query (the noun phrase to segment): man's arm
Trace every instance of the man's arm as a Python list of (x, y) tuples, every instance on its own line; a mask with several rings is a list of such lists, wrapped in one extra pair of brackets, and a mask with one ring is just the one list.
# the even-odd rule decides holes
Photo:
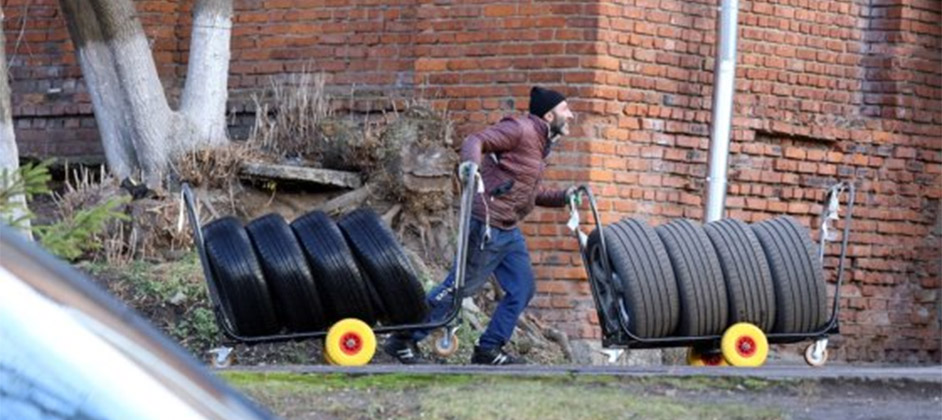
[(544, 207), (556, 207), (554, 208), (564, 207), (568, 204), (567, 199), (567, 190), (563, 189), (551, 189), (540, 185), (536, 199), (536, 205)]
[(482, 153), (496, 153), (510, 151), (516, 147), (522, 135), (522, 129), (516, 121), (510, 118), (506, 118), (498, 123), (468, 137), (463, 142), (460, 153), (462, 161), (470, 161), (480, 165)]

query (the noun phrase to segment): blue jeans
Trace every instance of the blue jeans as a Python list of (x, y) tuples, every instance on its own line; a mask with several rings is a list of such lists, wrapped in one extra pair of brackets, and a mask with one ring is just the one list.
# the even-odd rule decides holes
[[(479, 346), (484, 349), (491, 349), (501, 347), (510, 339), (518, 319), (531, 300), (535, 292), (534, 278), (529, 253), (523, 236), (519, 228), (504, 230), (491, 227), (489, 240), (484, 239), (485, 223), (473, 218), (470, 222), (465, 283), (461, 298), (472, 297), (481, 290), (490, 274), (494, 273), (498, 282), (505, 293), (497, 307), (486, 330), (479, 339)], [(426, 322), (439, 321), (445, 319), (452, 308), (455, 277), (456, 262), (445, 280), (429, 292), (427, 299), (429, 310)], [(418, 330), (413, 333), (413, 339), (418, 341), (428, 336), (429, 330)]]

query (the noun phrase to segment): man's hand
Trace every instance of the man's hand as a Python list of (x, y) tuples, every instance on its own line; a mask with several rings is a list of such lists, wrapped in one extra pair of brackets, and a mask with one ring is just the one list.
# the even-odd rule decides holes
[(477, 170), (478, 165), (472, 161), (468, 160), (463, 162), (459, 165), (458, 172), (459, 178), (462, 182), (466, 182), (470, 177), (474, 177)]
[(576, 207), (581, 207), (583, 203), (582, 198), (582, 191), (576, 186), (571, 186), (566, 190), (565, 195), (567, 204), (571, 204), (574, 203)]

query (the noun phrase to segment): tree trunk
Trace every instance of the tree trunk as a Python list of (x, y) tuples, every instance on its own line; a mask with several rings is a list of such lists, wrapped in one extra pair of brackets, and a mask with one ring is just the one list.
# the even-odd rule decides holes
[(120, 180), (132, 175), (139, 166), (134, 146), (131, 142), (131, 126), (129, 113), (125, 107), (124, 98), (114, 64), (114, 56), (105, 41), (97, 18), (89, 0), (59, 0), (60, 6), (63, 12), (83, 75), (94, 107), (96, 120), (109, 168), (112, 174)]
[[(19, 159), (12, 118), (11, 93), (8, 78), (5, 51), (5, 35), (0, 29), (0, 188), (8, 188), (8, 183), (19, 167)], [(17, 195), (10, 199), (21, 204), (12, 209), (12, 214), (1, 216), (8, 217), (12, 220), (17, 220), (26, 214), (26, 203), (24, 195)], [(24, 224), (20, 225), (25, 235), (31, 238), (29, 222), (27, 219)], [(0, 28), (2, 28), (5, 17), (0, 5)]]
[(182, 97), (180, 110), (190, 121), (194, 122), (196, 131), (188, 143), (181, 142), (178, 146), (184, 150), (190, 150), (201, 147), (222, 145), (227, 141), (225, 116), (226, 112), (230, 51), (230, 40), (233, 9), (232, 0), (197, 0), (193, 12), (193, 23), (186, 81)]
[(232, 10), (232, 0), (198, 0), (194, 8), (194, 23), (187, 79), (179, 113), (170, 109), (159, 78), (149, 44), (132, 0), (59, 0), (91, 97), (111, 172), (121, 178), (141, 172), (144, 181), (150, 188), (159, 188), (172, 159), (179, 154), (202, 147), (222, 145), (226, 142), (226, 108)]
[(152, 188), (159, 188), (173, 149), (173, 140), (170, 136), (174, 120), (159, 79), (146, 36), (131, 0), (91, 0), (92, 9), (97, 16), (103, 38), (113, 55), (115, 70), (130, 119), (131, 142), (136, 152), (144, 181)]

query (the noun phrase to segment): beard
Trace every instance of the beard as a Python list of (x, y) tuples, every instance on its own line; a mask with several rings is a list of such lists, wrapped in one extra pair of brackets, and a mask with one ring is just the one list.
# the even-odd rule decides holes
[(550, 124), (550, 129), (551, 133), (558, 135), (568, 135), (570, 132), (570, 128), (568, 122), (564, 120), (564, 119), (557, 115)]

